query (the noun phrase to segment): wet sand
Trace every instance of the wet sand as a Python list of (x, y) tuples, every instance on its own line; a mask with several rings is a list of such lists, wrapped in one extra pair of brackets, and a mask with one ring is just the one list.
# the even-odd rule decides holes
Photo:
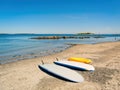
[[(31, 59), (18, 61), (16, 62), (0, 65), (0, 90), (120, 90), (120, 41), (118, 42), (111, 42), (95, 44), (87, 44), (75, 45), (62, 52), (51, 55), (38, 58)], [(82, 57), (91, 59), (93, 61), (92, 64), (95, 68), (96, 70), (93, 72), (87, 72), (76, 71), (79, 73), (84, 77), (85, 81), (81, 83), (74, 83), (61, 80), (53, 77), (41, 71), (38, 67), (39, 64), (42, 64), (42, 59), (44, 62), (45, 63), (54, 63), (52, 62), (56, 60), (56, 58), (62, 59), (66, 59), (70, 57)]]

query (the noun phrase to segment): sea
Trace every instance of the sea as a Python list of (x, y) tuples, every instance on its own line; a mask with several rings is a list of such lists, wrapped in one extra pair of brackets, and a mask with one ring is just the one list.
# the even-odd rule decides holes
[[(90, 38), (86, 38), (82, 39), (78, 38), (77, 39), (73, 38), (69, 39), (39, 39), (41, 40), (35, 39), (30, 39), (32, 38), (40, 36), (74, 36), (74, 34), (0, 34), (0, 64), (3, 64), (13, 62), (20, 60), (23, 60), (33, 58), (49, 55), (60, 52), (70, 47), (75, 44), (92, 44), (104, 42), (112, 42), (120, 40), (120, 34), (98, 34), (90, 35)], [(102, 38), (95, 38), (96, 36), (100, 36)]]

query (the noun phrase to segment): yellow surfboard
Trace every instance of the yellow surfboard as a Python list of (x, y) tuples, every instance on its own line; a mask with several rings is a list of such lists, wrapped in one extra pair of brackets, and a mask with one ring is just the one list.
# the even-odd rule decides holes
[(67, 59), (70, 61), (73, 61), (86, 63), (88, 64), (92, 62), (90, 59), (82, 58), (71, 57)]

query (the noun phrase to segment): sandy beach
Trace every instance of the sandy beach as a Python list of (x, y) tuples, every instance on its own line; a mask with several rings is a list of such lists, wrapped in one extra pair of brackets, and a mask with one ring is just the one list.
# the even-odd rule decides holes
[[(59, 53), (54, 54), (47, 56), (36, 58), (32, 59), (24, 60), (19, 61), (6, 64), (0, 65), (0, 90), (120, 90), (120, 41), (116, 42), (110, 42), (95, 44), (83, 44), (75, 45)], [(82, 57), (91, 59), (94, 62), (90, 63), (95, 67), (96, 70), (94, 72), (90, 72), (86, 71), (87, 72), (76, 71), (79, 73), (84, 77), (85, 81), (81, 83), (76, 83), (64, 81), (51, 76), (41, 71), (38, 67), (39, 64), (42, 64), (42, 59), (44, 62), (45, 63), (54, 63), (52, 62), (56, 60), (56, 58), (60, 59), (60, 60), (69, 58), (70, 57)]]

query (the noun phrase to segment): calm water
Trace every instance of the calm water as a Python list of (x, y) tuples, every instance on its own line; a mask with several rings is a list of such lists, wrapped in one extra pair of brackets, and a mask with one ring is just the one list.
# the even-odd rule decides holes
[(103, 42), (111, 41), (115, 41), (120, 40), (120, 35), (110, 34), (103, 34), (102, 36), (106, 37), (104, 38), (99, 38), (97, 39), (92, 37), (87, 39), (66, 39), (50, 40), (40, 40), (30, 39), (31, 37), (44, 36), (54, 36), (52, 35), (58, 36), (62, 36), (66, 35), (70, 36), (74, 34), (0, 34), (0, 63), (2, 64), (15, 61), (25, 59), (37, 57), (42, 56), (49, 55), (54, 53), (59, 52), (66, 49), (67, 48), (71, 46), (67, 44), (89, 44)]

